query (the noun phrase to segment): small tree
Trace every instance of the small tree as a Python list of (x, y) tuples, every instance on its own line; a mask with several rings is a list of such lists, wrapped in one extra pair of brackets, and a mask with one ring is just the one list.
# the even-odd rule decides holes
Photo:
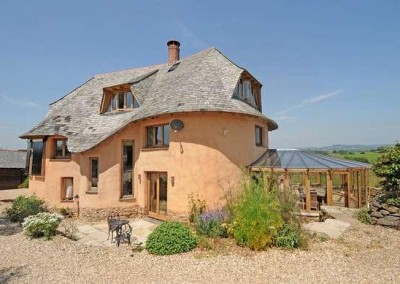
[(400, 143), (396, 143), (394, 146), (386, 148), (383, 153), (378, 159), (375, 165), (374, 163), (372, 168), (377, 177), (384, 178), (380, 183), (386, 192), (394, 197), (400, 197)]

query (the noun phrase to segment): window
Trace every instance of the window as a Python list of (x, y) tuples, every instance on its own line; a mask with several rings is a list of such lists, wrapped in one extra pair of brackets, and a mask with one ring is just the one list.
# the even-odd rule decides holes
[(44, 141), (42, 140), (39, 140), (35, 141), (31, 141), (30, 148), (31, 155), (30, 158), (30, 175), (36, 175), (40, 176), (43, 175), (44, 171), (43, 166), (43, 161)]
[(98, 158), (90, 158), (90, 189), (93, 191), (97, 191), (98, 184), (99, 168), (99, 163)]
[(69, 158), (71, 157), (71, 153), (69, 151), (67, 147), (67, 140), (65, 139), (57, 139), (55, 140), (54, 141), (54, 151), (53, 158)]
[(63, 177), (62, 180), (61, 185), (62, 183), (61, 196), (61, 200), (67, 202), (73, 201), (73, 178), (71, 177)]
[(109, 112), (122, 111), (126, 110), (140, 107), (139, 103), (135, 96), (129, 91), (125, 92), (119, 92), (113, 93), (109, 95), (109, 101), (107, 105), (106, 110), (105, 112)]
[(131, 141), (123, 141), (122, 166), (122, 196), (133, 196), (133, 179), (134, 157), (134, 141), (129, 140)]
[(262, 146), (262, 127), (256, 126), (255, 127), (255, 142), (256, 146)]
[(147, 147), (165, 147), (169, 146), (169, 142), (170, 138), (169, 133), (170, 128), (168, 123), (163, 125), (153, 126), (147, 127)]
[(235, 96), (257, 108), (257, 109), (261, 111), (260, 89), (262, 87), (255, 80), (250, 78), (251, 77), (246, 76), (245, 79), (240, 79), (236, 87), (235, 92)]

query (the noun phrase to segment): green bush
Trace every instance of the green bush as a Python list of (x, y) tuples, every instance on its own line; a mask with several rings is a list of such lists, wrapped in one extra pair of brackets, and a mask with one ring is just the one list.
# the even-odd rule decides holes
[(195, 224), (196, 231), (200, 234), (205, 236), (214, 238), (217, 237), (227, 237), (227, 230), (225, 226), (222, 226), (227, 218), (227, 213), (221, 208), (215, 208), (213, 209), (204, 211), (203, 213), (196, 217)]
[(181, 223), (174, 221), (167, 221), (158, 226), (149, 236), (146, 243), (146, 248), (150, 253), (158, 255), (168, 255), (180, 253), (189, 251), (195, 248), (197, 244), (196, 238), (187, 226)]
[(18, 196), (13, 202), (12, 207), (7, 210), (6, 212), (10, 219), (14, 222), (21, 222), (27, 217), (31, 215), (35, 215), (41, 212), (46, 212), (47, 210), (43, 200), (40, 199), (35, 196), (26, 197), (24, 196)]
[(400, 208), (400, 197), (395, 197), (397, 198), (387, 198), (385, 201), (386, 204), (389, 205), (394, 206)]
[(56, 234), (57, 228), (61, 221), (63, 217), (59, 214), (55, 213), (42, 212), (35, 215), (32, 215), (25, 218), (22, 224), (23, 229), (25, 233), (29, 236), (37, 238), (38, 237), (44, 237), (47, 239), (49, 239)]
[(361, 222), (365, 224), (370, 224), (371, 219), (370, 218), (369, 210), (368, 209), (364, 207), (365, 208), (360, 209), (356, 214), (357, 219)]
[(290, 249), (296, 248), (300, 246), (302, 237), (301, 234), (301, 228), (296, 224), (284, 224), (284, 225), (280, 230), (276, 239), (276, 246), (285, 248)]
[(265, 249), (271, 245), (283, 225), (283, 221), (280, 210), (280, 205), (278, 197), (276, 182), (266, 178), (262, 175), (251, 178), (245, 175), (239, 193), (228, 201), (227, 209), (230, 208), (231, 224), (229, 230), (238, 245), (249, 247), (254, 250), (260, 250)]
[(29, 188), (29, 177), (27, 177), (18, 187), (18, 189), (25, 188)]

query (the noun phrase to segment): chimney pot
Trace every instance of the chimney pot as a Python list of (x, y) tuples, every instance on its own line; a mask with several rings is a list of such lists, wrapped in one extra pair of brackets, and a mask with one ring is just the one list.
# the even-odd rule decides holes
[(178, 61), (180, 60), (180, 55), (179, 57), (180, 51), (180, 44), (178, 41), (174, 40), (171, 40), (167, 42), (168, 50), (168, 65), (172, 65)]

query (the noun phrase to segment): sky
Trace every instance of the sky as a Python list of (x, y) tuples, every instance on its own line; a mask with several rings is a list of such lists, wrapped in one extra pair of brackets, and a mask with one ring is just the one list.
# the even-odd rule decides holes
[(113, 1), (91, 0), (79, 1), (1, 0), (0, 8), (0, 147), (9, 149), (26, 148), (26, 141), (17, 137), (32, 128), (45, 117), (50, 103), (63, 96), (96, 74), (167, 62), (166, 42), (172, 38), (181, 42), (181, 58), (213, 46), (239, 65), (247, 70), (262, 83), (263, 113), (280, 124), (278, 130), (270, 132), (270, 148), (316, 147), (337, 144), (390, 144), (400, 140), (400, 1), (339, 0), (245, 1), (161, 1)]

